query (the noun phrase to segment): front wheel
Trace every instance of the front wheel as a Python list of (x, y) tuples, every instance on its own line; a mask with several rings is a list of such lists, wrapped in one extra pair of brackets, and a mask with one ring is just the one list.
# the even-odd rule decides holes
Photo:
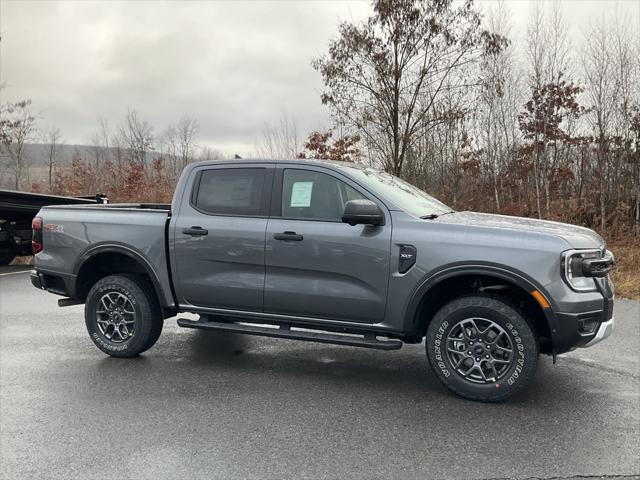
[(446, 305), (434, 316), (427, 329), (426, 342), (427, 356), (432, 369), (439, 379), (448, 389), (461, 396), (473, 400), (489, 402), (502, 401), (522, 390), (531, 382), (537, 366), (538, 344), (531, 328), (523, 316), (507, 303), (497, 298), (479, 295), (458, 298)]
[(138, 275), (121, 274), (108, 276), (100, 280), (92, 287), (87, 296), (85, 306), (85, 321), (88, 332), (95, 345), (104, 352), (115, 357), (133, 357), (149, 349), (158, 339), (162, 329), (163, 321), (155, 294), (147, 279)]

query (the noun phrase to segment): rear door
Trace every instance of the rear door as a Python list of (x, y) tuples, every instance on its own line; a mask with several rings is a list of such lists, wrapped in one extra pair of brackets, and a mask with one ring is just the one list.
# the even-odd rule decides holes
[[(367, 323), (379, 323), (384, 317), (389, 277), (391, 226), (390, 217), (383, 205), (347, 178), (331, 170), (320, 167), (289, 164), (282, 164), (277, 167), (271, 217), (266, 230), (266, 271), (264, 301), (264, 312)], [(361, 225), (351, 226), (340, 221), (346, 201), (359, 198), (368, 198), (379, 204), (385, 213), (386, 224), (377, 227)]]
[(173, 256), (177, 296), (180, 304), (201, 307), (256, 311), (262, 311), (265, 273), (264, 253), (265, 249), (265, 238), (273, 176), (273, 164), (258, 163), (235, 165), (225, 164), (201, 167), (192, 172), (193, 179), (191, 191), (185, 192), (178, 216), (173, 224), (174, 252)]

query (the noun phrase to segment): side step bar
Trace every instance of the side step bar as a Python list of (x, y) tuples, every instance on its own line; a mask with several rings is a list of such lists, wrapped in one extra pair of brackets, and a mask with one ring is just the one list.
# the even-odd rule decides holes
[(58, 300), (58, 306), (60, 307), (64, 307), (78, 305), (83, 304), (86, 302), (83, 300), (72, 298), (63, 298)]
[(322, 343), (352, 346), (385, 350), (393, 350), (402, 348), (402, 342), (398, 340), (381, 341), (373, 337), (360, 337), (317, 332), (295, 330), (291, 330), (288, 325), (284, 325), (279, 328), (266, 327), (255, 325), (210, 321), (198, 321), (186, 319), (177, 319), (179, 327), (222, 331), (243, 334), (317, 342)]

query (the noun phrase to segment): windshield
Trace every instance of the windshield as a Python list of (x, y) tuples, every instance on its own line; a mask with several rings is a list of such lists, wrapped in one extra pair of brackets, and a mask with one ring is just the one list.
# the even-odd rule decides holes
[(349, 168), (351, 175), (357, 180), (361, 182), (408, 213), (418, 217), (435, 216), (453, 212), (451, 208), (414, 186), (390, 174), (370, 168), (361, 169), (353, 168)]

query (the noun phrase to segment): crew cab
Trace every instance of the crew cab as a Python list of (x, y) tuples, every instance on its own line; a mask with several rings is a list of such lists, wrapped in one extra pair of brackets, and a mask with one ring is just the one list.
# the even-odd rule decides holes
[(388, 350), (399, 349), (405, 343), (425, 343), (427, 357), (436, 376), (450, 390), (471, 400), (501, 401), (525, 388), (533, 377), (540, 353), (554, 356), (578, 347), (589, 347), (609, 336), (613, 329), (613, 286), (608, 275), (614, 261), (602, 238), (590, 229), (560, 223), (497, 215), (455, 211), (419, 189), (387, 173), (358, 164), (321, 161), (232, 160), (188, 164), (179, 180), (171, 204), (116, 204), (43, 207), (33, 221), (34, 269), (31, 275), (33, 286), (63, 296), (60, 306), (84, 303), (86, 327), (92, 340), (101, 351), (116, 357), (133, 357), (151, 348), (159, 337), (165, 319), (186, 312), (198, 314), (198, 320), (177, 319), (179, 326)]

